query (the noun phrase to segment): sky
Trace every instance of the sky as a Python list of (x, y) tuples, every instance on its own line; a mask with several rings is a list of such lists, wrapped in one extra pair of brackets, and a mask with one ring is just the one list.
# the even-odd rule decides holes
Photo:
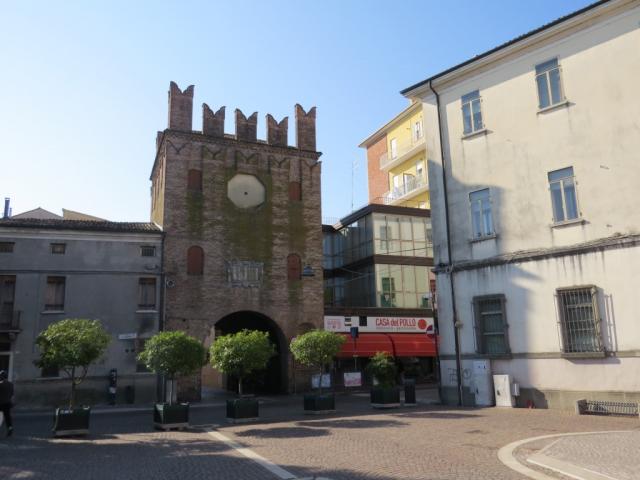
[(0, 1), (0, 197), (10, 197), (14, 214), (39, 207), (61, 214), (62, 207), (115, 221), (149, 221), (150, 173), (154, 158), (156, 132), (167, 127), (167, 90), (172, 79), (182, 88), (195, 84), (193, 130), (201, 130), (201, 103), (207, 103), (214, 111), (224, 104), (227, 108), (226, 133), (233, 133), (233, 110), (239, 107), (247, 116), (258, 111), (258, 138), (265, 138), (265, 114), (290, 118), (289, 144), (295, 144), (294, 105), (299, 102), (305, 109), (317, 106), (317, 149), (322, 152), (322, 214), (328, 220), (338, 219), (367, 203), (366, 152), (357, 145), (408, 105), (399, 90), (590, 3), (586, 0), (447, 0), (368, 0), (142, 1)]

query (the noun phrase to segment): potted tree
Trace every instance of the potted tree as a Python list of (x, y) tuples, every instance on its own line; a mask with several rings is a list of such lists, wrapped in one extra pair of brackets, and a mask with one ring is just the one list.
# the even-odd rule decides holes
[(345, 340), (343, 336), (328, 331), (318, 330), (312, 330), (294, 339), (290, 345), (290, 349), (296, 360), (306, 366), (318, 369), (319, 373), (318, 392), (315, 394), (306, 394), (304, 397), (304, 413), (315, 414), (327, 413), (335, 411), (335, 395), (330, 392), (323, 395), (322, 388), (322, 375), (326, 366), (330, 365), (334, 358), (340, 351), (341, 347)]
[(198, 340), (181, 331), (165, 331), (157, 334), (145, 342), (144, 350), (138, 355), (138, 359), (144, 363), (151, 371), (163, 375), (170, 383), (169, 402), (156, 403), (154, 409), (154, 427), (162, 429), (183, 428), (189, 425), (189, 403), (174, 403), (174, 382), (180, 376), (192, 375), (205, 364), (206, 349)]
[(400, 393), (399, 389), (396, 385), (396, 377), (397, 369), (392, 357), (385, 352), (377, 352), (372, 358), (366, 369), (374, 377), (375, 381), (371, 391), (371, 403), (374, 408), (392, 408), (400, 406)]
[(55, 436), (86, 435), (89, 430), (90, 406), (75, 407), (76, 387), (86, 378), (89, 366), (102, 356), (111, 340), (111, 336), (102, 326), (98, 320), (78, 319), (66, 319), (54, 323), (38, 335), (36, 341), (41, 353), (40, 358), (34, 363), (40, 368), (46, 368), (57, 369), (64, 372), (71, 381), (71, 389), (68, 408), (59, 407), (55, 411), (53, 432)]
[(259, 415), (259, 405), (256, 398), (243, 398), (243, 379), (250, 373), (265, 369), (270, 358), (275, 355), (275, 346), (269, 341), (268, 333), (255, 330), (251, 331), (246, 329), (236, 333), (219, 337), (215, 340), (210, 349), (211, 366), (228, 375), (232, 375), (238, 378), (238, 398), (227, 400), (227, 421), (234, 423), (245, 422), (257, 419)]

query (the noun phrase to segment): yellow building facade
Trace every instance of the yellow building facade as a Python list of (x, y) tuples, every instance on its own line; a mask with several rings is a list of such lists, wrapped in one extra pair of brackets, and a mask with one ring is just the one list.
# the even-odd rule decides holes
[(368, 150), (370, 200), (372, 203), (430, 209), (424, 126), (422, 107), (418, 102), (410, 106), (365, 140), (360, 146)]

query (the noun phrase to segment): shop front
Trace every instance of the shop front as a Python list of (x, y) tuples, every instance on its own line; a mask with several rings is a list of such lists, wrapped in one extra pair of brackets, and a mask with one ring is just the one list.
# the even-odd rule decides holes
[(394, 357), (398, 368), (398, 384), (409, 377), (419, 383), (436, 383), (435, 361), (437, 354), (433, 317), (367, 316), (324, 316), (325, 329), (345, 336), (346, 340), (336, 362), (335, 385), (357, 386), (357, 372), (361, 374), (361, 384), (371, 384), (371, 379), (366, 374), (366, 367), (370, 358), (378, 352), (385, 352)]

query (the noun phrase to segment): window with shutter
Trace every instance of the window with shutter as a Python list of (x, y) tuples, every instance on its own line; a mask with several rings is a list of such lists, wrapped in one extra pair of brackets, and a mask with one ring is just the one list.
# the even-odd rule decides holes
[(296, 254), (290, 254), (287, 258), (287, 274), (288, 280), (297, 280), (301, 279), (302, 268), (301, 267), (301, 261), (300, 257)]
[(301, 199), (301, 183), (299, 182), (290, 182), (289, 185), (289, 199), (293, 201), (300, 201)]
[(197, 246), (192, 246), (188, 249), (187, 256), (187, 275), (203, 275), (204, 253), (202, 247)]
[(187, 187), (189, 191), (198, 192), (202, 192), (202, 171), (194, 169), (190, 169), (188, 172), (188, 185)]

